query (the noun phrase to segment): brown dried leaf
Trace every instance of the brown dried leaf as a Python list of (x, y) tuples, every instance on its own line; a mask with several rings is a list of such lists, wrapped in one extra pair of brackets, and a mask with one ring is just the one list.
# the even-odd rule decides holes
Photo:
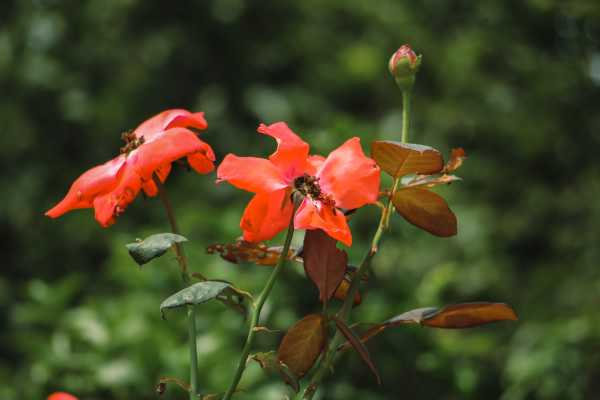
[(290, 328), (282, 340), (278, 350), (278, 359), (282, 362), (299, 378), (305, 375), (312, 367), (323, 349), (326, 342), (326, 328), (325, 317), (320, 314), (309, 314)]
[(437, 173), (441, 171), (443, 167), (443, 160), (440, 152), (437, 150), (428, 146), (390, 141), (376, 141), (372, 143), (371, 152), (372, 157), (383, 170), (390, 175), (395, 178), (410, 174), (428, 174)]
[[(239, 240), (234, 243), (226, 244), (213, 244), (207, 247), (207, 253), (212, 254), (219, 253), (224, 260), (234, 263), (246, 262), (264, 266), (276, 266), (282, 251), (282, 246), (268, 247), (263, 243), (253, 243), (242, 240)], [(292, 259), (295, 249), (290, 249), (288, 253), (288, 259)]]
[[(441, 309), (431, 308), (431, 307), (415, 309), (396, 316), (380, 324), (373, 325), (360, 336), (360, 339), (363, 343), (382, 332), (388, 328), (408, 324), (419, 324), (430, 327), (449, 329), (460, 329), (473, 327), (501, 321), (518, 320), (516, 313), (510, 306), (504, 303), (476, 302), (471, 303), (463, 303), (447, 306)], [(346, 342), (337, 349), (341, 351), (347, 350), (352, 344)]]
[(451, 156), (449, 160), (444, 167), (442, 172), (445, 173), (453, 172), (459, 168), (467, 157), (465, 152), (463, 148), (456, 148), (451, 150)]
[(375, 376), (379, 385), (381, 385), (381, 379), (376, 367), (371, 359), (370, 355), (368, 351), (363, 342), (345, 323), (344, 321), (340, 319), (336, 316), (333, 316), (334, 321), (338, 330), (342, 333), (349, 343), (354, 349), (361, 357)]
[(336, 245), (337, 241), (321, 230), (316, 229), (306, 231), (304, 242), (303, 258), (305, 271), (310, 280), (316, 285), (319, 290), (319, 297), (322, 302), (326, 302), (333, 294), (344, 278), (345, 273), (347, 266), (347, 253), (337, 248)]
[(464, 303), (446, 306), (437, 312), (426, 317), (420, 324), (431, 327), (451, 329), (459, 329), (472, 327), (500, 321), (511, 320), (519, 320), (514, 310), (506, 304), (501, 303), (475, 302), (473, 303)]
[(402, 188), (406, 188), (421, 187), (431, 188), (436, 186), (445, 184), (449, 184), (456, 181), (463, 180), (459, 177), (454, 175), (447, 175), (445, 174), (441, 175), (418, 175), (414, 178), (403, 184)]
[(418, 188), (403, 188), (397, 191), (393, 199), (393, 203), (398, 213), (402, 215), (408, 222), (436, 236), (445, 237), (456, 235), (457, 231), (457, 220), (455, 215), (449, 208), (445, 200), (440, 196), (426, 189)]

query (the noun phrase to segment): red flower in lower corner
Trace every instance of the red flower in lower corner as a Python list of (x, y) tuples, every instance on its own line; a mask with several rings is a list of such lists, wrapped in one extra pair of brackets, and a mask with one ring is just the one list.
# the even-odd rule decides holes
[(352, 237), (344, 214), (336, 209), (355, 209), (376, 201), (378, 197), (380, 178), (379, 168), (373, 160), (365, 156), (360, 145), (360, 138), (351, 138), (325, 158), (320, 156), (309, 156), (309, 145), (302, 140), (282, 121), (268, 126), (261, 124), (257, 132), (274, 137), (278, 144), (277, 150), (267, 159), (252, 157), (239, 157), (232, 154), (227, 155), (217, 170), (218, 181), (227, 181), (232, 185), (256, 194), (245, 209), (240, 225), (243, 231), (244, 241), (257, 242), (270, 239), (287, 227), (293, 210), (290, 194), (293, 189), (305, 196), (295, 216), (294, 223), (295, 229), (322, 229), (330, 236), (349, 246), (352, 244)]
[(47, 399), (48, 400), (78, 400), (78, 398), (68, 393), (64, 392), (55, 392), (50, 395)]
[(135, 198), (142, 188), (148, 196), (155, 196), (158, 191), (152, 177), (155, 173), (163, 183), (169, 174), (172, 162), (186, 156), (190, 167), (202, 175), (213, 170), (215, 157), (212, 148), (204, 142), (190, 129), (203, 130), (208, 127), (203, 112), (194, 113), (180, 109), (171, 109), (163, 112), (145, 121), (133, 131), (123, 133), (122, 137), (126, 143), (117, 157), (82, 174), (73, 184), (63, 200), (45, 214), (50, 217), (56, 218), (71, 210), (83, 208), (95, 208), (95, 219), (104, 227), (110, 226), (115, 220)]

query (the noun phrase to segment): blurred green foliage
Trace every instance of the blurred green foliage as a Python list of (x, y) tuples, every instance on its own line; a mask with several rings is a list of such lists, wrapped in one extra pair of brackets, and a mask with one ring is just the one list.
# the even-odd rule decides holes
[[(54, 222), (42, 213), (62, 197), (78, 174), (113, 157), (121, 144), (118, 134), (161, 110), (176, 107), (205, 111), (210, 127), (204, 137), (222, 158), (227, 152), (264, 155), (273, 150), (273, 142), (255, 133), (257, 123), (284, 120), (311, 143), (313, 151), (325, 154), (351, 136), (360, 135), (366, 147), (373, 138), (398, 138), (400, 129), (400, 97), (386, 68), (388, 57), (401, 44), (410, 43), (424, 58), (417, 81), (411, 140), (448, 151), (452, 147), (464, 146), (470, 158), (459, 172), (464, 181), (441, 190), (459, 217), (459, 235), (451, 239), (438, 239), (396, 218), (377, 258), (368, 296), (354, 314), (362, 321), (379, 321), (412, 308), (475, 300), (507, 301), (519, 311), (521, 321), (462, 331), (444, 331), (413, 327), (390, 330), (368, 344), (385, 382), (380, 388), (356, 355), (347, 356), (322, 391), (320, 399), (591, 399), (600, 394), (600, 228), (600, 165), (596, 154), (600, 141), (600, 3), (592, 0), (556, 0), (296, 1), (209, 0), (162, 2), (134, 0), (7, 0), (0, 11), (0, 147), (2, 198), (0, 229), (3, 262), (0, 289), (0, 399), (42, 399), (50, 390), (65, 389), (85, 399), (153, 399), (154, 385), (161, 376), (187, 377), (185, 313), (171, 312), (167, 322), (160, 319), (159, 303), (181, 286), (173, 257), (164, 257), (139, 269), (129, 257), (124, 244), (168, 228), (158, 200), (138, 198), (111, 229), (100, 229), (89, 210), (71, 213)], [(178, 169), (166, 183), (177, 208), (193, 269), (252, 291), (260, 289), (269, 268), (228, 264), (204, 251), (208, 243), (233, 241), (239, 233), (238, 221), (249, 194)], [(220, 304), (204, 304), (199, 313), (202, 387), (211, 393), (226, 389), (245, 334), (244, 321)], [(316, 289), (304, 277), (301, 267), (289, 265), (263, 313), (271, 329), (283, 329), (318, 306)], [(250, 364), (239, 398), (281, 400), (285, 387)], [(374, 228), (377, 210), (373, 207), (361, 210), (353, 222), (355, 242), (350, 258), (358, 261)], [(275, 347), (281, 336), (262, 333), (256, 351)], [(165, 399), (183, 398), (183, 392), (169, 386)]]

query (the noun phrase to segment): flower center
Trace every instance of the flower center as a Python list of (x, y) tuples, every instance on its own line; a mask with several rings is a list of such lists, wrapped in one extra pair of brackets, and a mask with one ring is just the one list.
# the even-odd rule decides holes
[(323, 203), (332, 207), (335, 207), (335, 202), (332, 197), (328, 195), (323, 193), (320, 186), (318, 182), (320, 178), (305, 174), (298, 177), (294, 180), (294, 188), (304, 196), (316, 201), (318, 200)]
[(121, 139), (125, 142), (125, 146), (120, 148), (120, 154), (127, 154), (141, 146), (145, 141), (144, 137), (142, 136), (138, 138), (133, 131), (126, 131), (121, 134)]

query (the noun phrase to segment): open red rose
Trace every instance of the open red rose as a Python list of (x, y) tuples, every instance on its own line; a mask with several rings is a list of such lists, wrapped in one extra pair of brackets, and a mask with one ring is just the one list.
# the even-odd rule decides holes
[(360, 145), (360, 139), (356, 137), (350, 139), (330, 154), (327, 158), (309, 155), (309, 145), (302, 140), (283, 121), (268, 126), (261, 124), (257, 131), (275, 138), (278, 144), (277, 150), (267, 159), (252, 157), (239, 157), (229, 153), (217, 169), (218, 182), (227, 181), (234, 186), (256, 194), (245, 209), (240, 225), (243, 231), (244, 240), (254, 242), (268, 240), (287, 227), (293, 210), (290, 194), (292, 190), (297, 190), (305, 196), (294, 219), (295, 229), (322, 229), (330, 236), (349, 246), (352, 244), (352, 237), (344, 214), (336, 209), (354, 209), (376, 201), (378, 197), (380, 178), (379, 168), (373, 160), (365, 156)]
[(82, 174), (73, 184), (63, 200), (45, 214), (50, 217), (56, 218), (71, 210), (83, 208), (95, 208), (95, 219), (104, 227), (110, 226), (115, 220), (135, 198), (142, 188), (148, 196), (155, 196), (158, 191), (152, 177), (155, 172), (163, 183), (169, 174), (172, 162), (186, 156), (190, 167), (202, 175), (213, 170), (215, 157), (212, 148), (204, 142), (190, 129), (203, 130), (208, 127), (203, 112), (194, 113), (181, 109), (172, 109), (163, 112), (145, 121), (133, 131), (123, 134), (126, 145), (122, 148), (119, 156)]
[(50, 395), (47, 399), (48, 400), (78, 400), (78, 398), (68, 393), (64, 392), (55, 392)]

